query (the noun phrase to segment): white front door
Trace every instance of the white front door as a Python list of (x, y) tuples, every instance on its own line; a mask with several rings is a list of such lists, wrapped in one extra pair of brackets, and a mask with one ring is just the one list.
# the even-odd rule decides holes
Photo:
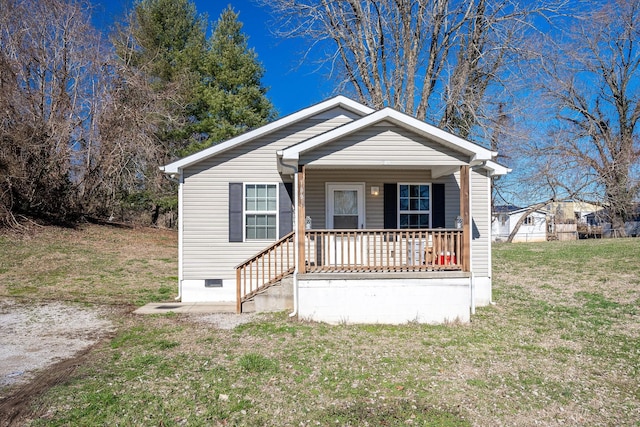
[(327, 198), (326, 203), (327, 208), (326, 217), (326, 225), (327, 229), (361, 229), (365, 227), (365, 208), (364, 191), (365, 187), (364, 183), (328, 183), (326, 195)]
[[(327, 183), (326, 222), (327, 229), (346, 229), (350, 230), (361, 229), (365, 228), (365, 216), (364, 183)], [(328, 259), (331, 265), (357, 265), (362, 264), (362, 253), (367, 248), (363, 245), (362, 236), (358, 236), (353, 233), (345, 235), (331, 235), (327, 237)]]

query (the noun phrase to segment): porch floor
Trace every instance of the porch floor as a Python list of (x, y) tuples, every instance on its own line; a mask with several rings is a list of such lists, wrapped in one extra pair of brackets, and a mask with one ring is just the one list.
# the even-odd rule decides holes
[(433, 279), (456, 278), (469, 278), (471, 273), (458, 270), (439, 270), (435, 271), (394, 272), (359, 272), (355, 271), (349, 272), (332, 272), (310, 273), (301, 274), (297, 277), (311, 280), (334, 279), (338, 280), (343, 279), (355, 280), (388, 279)]

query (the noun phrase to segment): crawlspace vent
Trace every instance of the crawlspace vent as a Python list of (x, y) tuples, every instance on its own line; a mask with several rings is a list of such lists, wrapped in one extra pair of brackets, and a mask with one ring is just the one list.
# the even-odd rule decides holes
[(213, 288), (222, 287), (223, 285), (222, 279), (205, 279), (205, 288)]

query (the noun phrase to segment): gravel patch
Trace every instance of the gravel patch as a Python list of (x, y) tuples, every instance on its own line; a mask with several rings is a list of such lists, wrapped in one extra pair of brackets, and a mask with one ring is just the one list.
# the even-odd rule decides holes
[(90, 346), (106, 335), (114, 332), (114, 325), (104, 318), (104, 313), (99, 309), (54, 302), (29, 305), (23, 305), (8, 299), (0, 300), (0, 388), (26, 382), (32, 379), (35, 372), (61, 360), (71, 357), (78, 352)]

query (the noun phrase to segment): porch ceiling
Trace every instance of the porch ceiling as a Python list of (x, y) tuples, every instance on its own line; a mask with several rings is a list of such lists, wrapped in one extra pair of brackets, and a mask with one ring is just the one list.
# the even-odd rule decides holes
[[(431, 171), (431, 176), (434, 178), (445, 176), (459, 171), (461, 166), (472, 164), (457, 160), (449, 160), (446, 164), (440, 163), (434, 164), (434, 163), (417, 160), (411, 161), (402, 161), (383, 159), (375, 161), (368, 160), (360, 162), (352, 159), (348, 161), (339, 159), (332, 162), (310, 162), (303, 165), (308, 170), (370, 170), (387, 169), (391, 170), (395, 169), (410, 170)], [(298, 169), (299, 161), (283, 163), (282, 159), (278, 159), (278, 172), (285, 175), (291, 175)]]
[[(394, 169), (430, 171), (432, 178), (437, 178), (453, 174), (459, 171), (461, 166), (467, 165), (474, 167), (479, 166), (487, 170), (490, 176), (505, 175), (512, 171), (510, 169), (491, 161), (474, 161), (467, 163), (460, 161), (449, 161), (445, 164), (441, 163), (436, 164), (423, 161), (393, 161), (383, 159), (377, 162), (353, 162), (337, 161), (334, 163), (319, 163), (311, 162), (304, 165), (309, 170), (346, 170)], [(278, 160), (278, 172), (284, 175), (291, 175), (298, 169), (299, 161), (283, 163), (281, 157)]]
[(351, 164), (347, 165), (343, 164), (336, 164), (332, 165), (328, 164), (324, 164), (316, 165), (312, 163), (305, 165), (307, 170), (343, 170), (346, 168), (353, 170), (390, 169), (419, 170), (430, 170), (433, 177), (444, 176), (459, 171), (460, 166), (466, 164), (461, 162), (459, 164), (447, 165), (433, 165), (421, 163), (382, 162), (378, 164)]

